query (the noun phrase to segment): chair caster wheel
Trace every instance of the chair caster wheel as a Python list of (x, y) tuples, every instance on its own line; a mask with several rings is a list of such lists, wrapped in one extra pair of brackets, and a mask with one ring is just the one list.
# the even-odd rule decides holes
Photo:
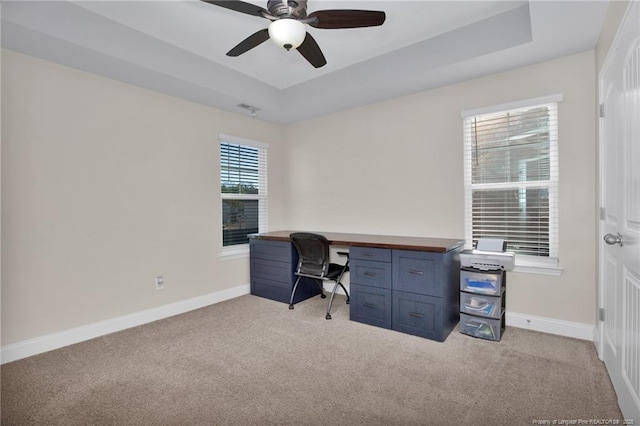
[(294, 309), (294, 305), (292, 304), (290, 304), (289, 307), (290, 310), (293, 310)]
[(323, 299), (327, 297), (325, 294), (321, 294), (321, 298), (323, 298)]
[(326, 314), (326, 318), (327, 320), (331, 320), (332, 318), (330, 314)]

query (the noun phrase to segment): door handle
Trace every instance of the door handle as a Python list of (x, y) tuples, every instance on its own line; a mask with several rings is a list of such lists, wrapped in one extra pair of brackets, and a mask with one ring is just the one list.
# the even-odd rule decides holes
[(609, 234), (604, 235), (604, 240), (607, 244), (611, 245), (618, 244), (623, 247), (622, 236), (619, 232), (617, 235)]

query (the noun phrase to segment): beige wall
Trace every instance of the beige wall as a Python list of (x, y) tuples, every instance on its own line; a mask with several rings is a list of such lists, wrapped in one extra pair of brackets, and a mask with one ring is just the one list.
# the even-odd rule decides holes
[[(283, 186), (277, 171), (282, 168), (282, 127), (220, 111), (6, 50), (2, 51), (2, 346), (12, 343), (249, 283), (247, 258), (221, 261), (221, 211), (219, 194), (218, 137), (219, 132), (269, 143), (270, 197), (271, 226), (282, 228)], [(156, 292), (154, 280), (159, 273), (165, 277), (165, 289)]]
[(561, 59), (416, 94), (288, 126), (285, 135), (289, 177), (286, 220), (292, 229), (323, 230), (460, 238), (464, 237), (462, 110), (561, 93), (565, 99), (559, 104), (560, 214), (559, 264), (565, 269), (560, 277), (517, 273), (509, 273), (507, 310), (513, 312), (593, 325), (595, 321), (595, 193), (595, 52), (590, 51)]
[[(9, 51), (2, 52), (2, 346), (248, 283), (248, 260), (220, 260), (221, 223), (218, 193), (217, 134), (223, 133), (270, 143), (269, 166), (270, 229), (302, 229), (463, 238), (462, 132), (460, 110), (559, 93), (565, 96), (560, 108), (560, 262), (565, 271), (558, 277), (512, 273), (509, 277), (508, 311), (588, 324), (595, 324), (595, 120), (595, 55), (593, 51), (282, 127), (227, 113)], [(165, 276), (166, 289), (155, 291), (153, 278), (159, 273)]]

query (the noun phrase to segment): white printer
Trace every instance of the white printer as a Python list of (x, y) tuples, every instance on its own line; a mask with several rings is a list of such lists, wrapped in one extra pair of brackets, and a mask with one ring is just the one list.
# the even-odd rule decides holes
[(503, 239), (479, 239), (477, 244), (476, 249), (471, 249), (463, 250), (460, 254), (460, 260), (461, 266), (481, 270), (501, 270), (508, 271), (513, 269), (515, 265), (515, 253), (505, 251), (506, 245)]

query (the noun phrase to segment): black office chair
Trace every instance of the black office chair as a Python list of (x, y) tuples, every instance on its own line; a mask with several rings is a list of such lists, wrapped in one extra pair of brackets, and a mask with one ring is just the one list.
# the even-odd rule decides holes
[(342, 287), (346, 295), (348, 305), (350, 300), (348, 292), (341, 282), (342, 277), (349, 269), (349, 261), (347, 252), (338, 252), (339, 255), (347, 256), (347, 261), (343, 266), (335, 263), (330, 263), (329, 254), (329, 241), (322, 235), (310, 233), (291, 233), (290, 238), (296, 249), (299, 258), (295, 273), (298, 277), (293, 287), (290, 300), (289, 309), (294, 309), (293, 300), (299, 283), (302, 277), (306, 277), (314, 279), (321, 289), (321, 297), (326, 298), (324, 292), (323, 281), (336, 281), (328, 304), (326, 318), (327, 320), (331, 319), (331, 309), (333, 300), (338, 286)]

